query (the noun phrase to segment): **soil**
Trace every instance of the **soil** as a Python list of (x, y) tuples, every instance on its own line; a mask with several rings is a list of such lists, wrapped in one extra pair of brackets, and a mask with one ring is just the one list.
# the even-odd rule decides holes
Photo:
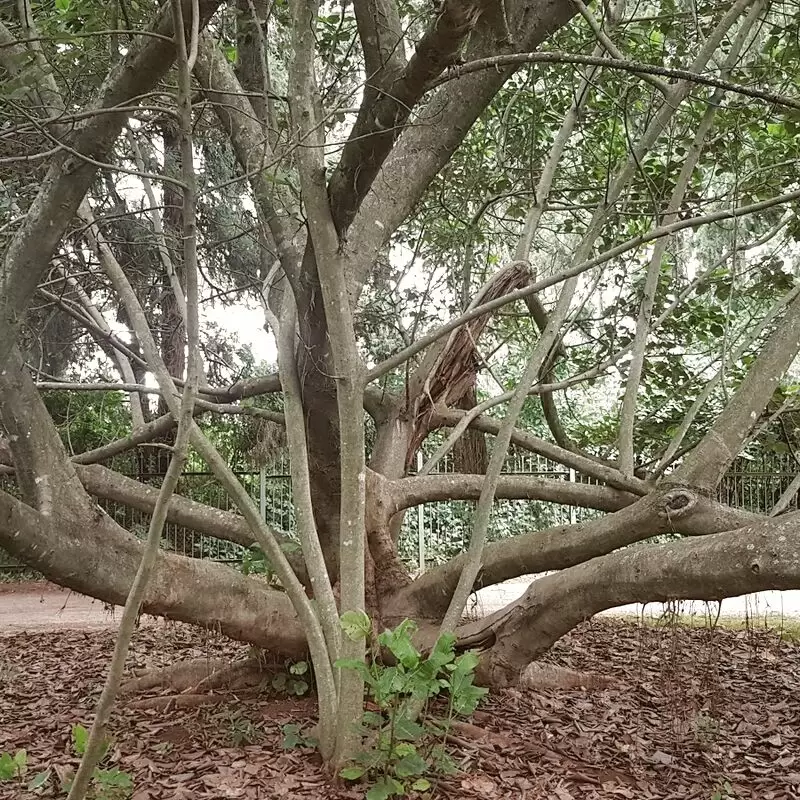
[(46, 582), (22, 582), (0, 584), (0, 636), (22, 631), (74, 629), (91, 630), (113, 627), (117, 624), (114, 607), (97, 600), (70, 591)]
[[(558, 643), (547, 660), (561, 667), (611, 676), (613, 684), (604, 689), (556, 688), (494, 692), (468, 724), (458, 727), (449, 746), (461, 772), (440, 780), (428, 797), (471, 800), (579, 800), (630, 798), (636, 800), (770, 800), (800, 798), (800, 646), (769, 631), (650, 627), (604, 619), (589, 622)], [(365, 785), (331, 786), (315, 753), (309, 748), (284, 749), (282, 725), (312, 726), (315, 712), (313, 699), (288, 697), (271, 690), (224, 694), (207, 706), (152, 711), (131, 708), (132, 698), (121, 699), (115, 715), (108, 763), (134, 776), (133, 800), (224, 798), (307, 800), (345, 800), (365, 797)], [(0, 752), (27, 749), (29, 777), (43, 769), (62, 776), (78, 764), (70, 745), (71, 725), (79, 722), (88, 726), (114, 644), (114, 630), (90, 628), (11, 632), (0, 640)], [(159, 623), (138, 629), (127, 669), (158, 668), (188, 658), (244, 658), (248, 647), (183, 625)], [(0, 783), (0, 798), (56, 797), (54, 787), (39, 795), (26, 791), (24, 783)]]

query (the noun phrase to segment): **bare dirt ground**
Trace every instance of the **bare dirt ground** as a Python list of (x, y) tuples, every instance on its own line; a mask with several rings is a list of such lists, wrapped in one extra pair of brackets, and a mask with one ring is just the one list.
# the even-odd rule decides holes
[(25, 582), (0, 584), (0, 636), (27, 631), (58, 630), (94, 630), (114, 627), (116, 623), (112, 608), (101, 602), (48, 583), (31, 581)]
[[(613, 676), (614, 685), (604, 690), (556, 689), (496, 692), (450, 744), (461, 773), (439, 781), (428, 797), (452, 800), (611, 800), (615, 798), (674, 800), (783, 800), (800, 796), (800, 647), (768, 631), (644, 627), (605, 619), (589, 622), (560, 642), (549, 657), (556, 665)], [(162, 711), (135, 709), (123, 698), (114, 715), (111, 763), (134, 776), (134, 800), (244, 798), (248, 800), (353, 800), (364, 796), (365, 786), (332, 787), (324, 778), (317, 755), (310, 749), (283, 749), (283, 724), (311, 725), (314, 715), (313, 699), (293, 699), (272, 690), (223, 695), (215, 705)], [(64, 630), (13, 632), (0, 640), (0, 751), (27, 748), (30, 774), (46, 769), (63, 773), (78, 764), (69, 744), (71, 724), (89, 722), (113, 646), (113, 629)], [(180, 624), (141, 627), (137, 634), (127, 668), (161, 667), (184, 658), (242, 657), (248, 648)], [(0, 783), (0, 798), (56, 797), (55, 789), (38, 796), (24, 790), (24, 784)], [(104, 621), (101, 607), (94, 624)]]

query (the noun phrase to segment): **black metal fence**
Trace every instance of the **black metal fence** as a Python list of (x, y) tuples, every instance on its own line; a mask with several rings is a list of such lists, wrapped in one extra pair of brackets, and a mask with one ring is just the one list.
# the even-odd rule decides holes
[[(413, 567), (425, 567), (451, 557), (465, 548), (471, 525), (474, 504), (460, 501), (443, 501), (410, 509), (405, 516), (400, 546), (401, 555)], [(719, 485), (719, 500), (731, 506), (767, 514), (792, 484), (800, 469), (790, 454), (762, 453), (757, 456), (738, 458)], [(595, 511), (537, 501), (500, 500), (495, 503), (491, 526), (491, 539), (497, 539), (558, 524), (574, 523), (597, 515)], [(291, 534), (295, 528), (288, 466), (282, 457), (267, 468), (260, 470), (238, 470), (236, 474), (270, 525)], [(164, 529), (163, 547), (183, 555), (232, 563), (240, 561), (245, 550), (240, 546), (168, 522)], [(231, 501), (211, 473), (191, 464), (180, 480), (177, 492), (185, 497), (225, 510), (232, 509)], [(590, 479), (534, 454), (518, 451), (510, 453), (505, 468), (507, 474), (534, 475), (560, 480), (585, 482)], [(114, 501), (100, 500), (101, 507), (123, 527), (143, 536), (149, 523), (149, 515)], [(163, 479), (163, 472), (121, 470), (140, 481), (158, 486)], [(0, 574), (25, 569), (0, 550)], [(786, 504), (787, 511), (798, 509), (798, 492), (793, 490)], [(442, 472), (452, 472), (452, 462), (445, 458), (438, 468)], [(6, 478), (0, 482), (0, 488), (14, 491), (13, 481)]]

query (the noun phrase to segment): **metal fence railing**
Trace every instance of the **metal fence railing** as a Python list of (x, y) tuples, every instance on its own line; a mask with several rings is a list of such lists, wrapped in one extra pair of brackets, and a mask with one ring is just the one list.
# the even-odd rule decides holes
[[(423, 505), (409, 510), (404, 517), (400, 542), (400, 553), (412, 568), (423, 568), (450, 558), (465, 549), (471, 527), (474, 503), (461, 501), (443, 501)], [(758, 512), (768, 512), (789, 487), (800, 469), (789, 454), (765, 453), (757, 457), (739, 457), (720, 483), (718, 491), (720, 501), (732, 506)], [(498, 500), (495, 504), (490, 529), (490, 540), (561, 524), (571, 524), (596, 516), (598, 512), (549, 502), (521, 500)], [(291, 535), (295, 528), (288, 465), (282, 456), (269, 466), (260, 470), (239, 470), (236, 474), (260, 509), (268, 524)], [(164, 529), (163, 547), (183, 555), (232, 563), (240, 561), (244, 553), (243, 547), (168, 522)], [(178, 484), (178, 494), (226, 511), (233, 509), (230, 499), (211, 474), (191, 462)], [(504, 472), (517, 475), (534, 475), (558, 480), (586, 482), (590, 479), (538, 455), (520, 451), (511, 451)], [(101, 500), (100, 506), (123, 527), (140, 535), (145, 535), (150, 515), (113, 501)], [(132, 471), (119, 468), (135, 479), (159, 486), (164, 474), (160, 471)], [(25, 568), (0, 550), (0, 573)], [(454, 472), (452, 459), (444, 458), (438, 468), (439, 472)], [(790, 511), (800, 507), (796, 492), (787, 503)], [(13, 483), (6, 478), (0, 481), (0, 488), (14, 490)]]

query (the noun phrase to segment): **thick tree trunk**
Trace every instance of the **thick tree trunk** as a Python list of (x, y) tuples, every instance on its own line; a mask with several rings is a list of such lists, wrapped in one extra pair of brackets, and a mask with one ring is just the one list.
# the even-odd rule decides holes
[[(520, 575), (559, 570), (574, 566), (659, 534), (680, 533), (699, 535), (730, 530), (760, 520), (759, 516), (731, 509), (687, 489), (674, 489), (664, 492), (654, 493), (619, 511), (600, 518), (573, 525), (561, 525), (489, 544), (485, 547), (477, 588), (498, 583)], [(396, 594), (391, 603), (398, 615), (427, 616), (434, 618), (443, 613), (455, 588), (466, 556), (461, 555), (441, 566), (429, 571)]]

